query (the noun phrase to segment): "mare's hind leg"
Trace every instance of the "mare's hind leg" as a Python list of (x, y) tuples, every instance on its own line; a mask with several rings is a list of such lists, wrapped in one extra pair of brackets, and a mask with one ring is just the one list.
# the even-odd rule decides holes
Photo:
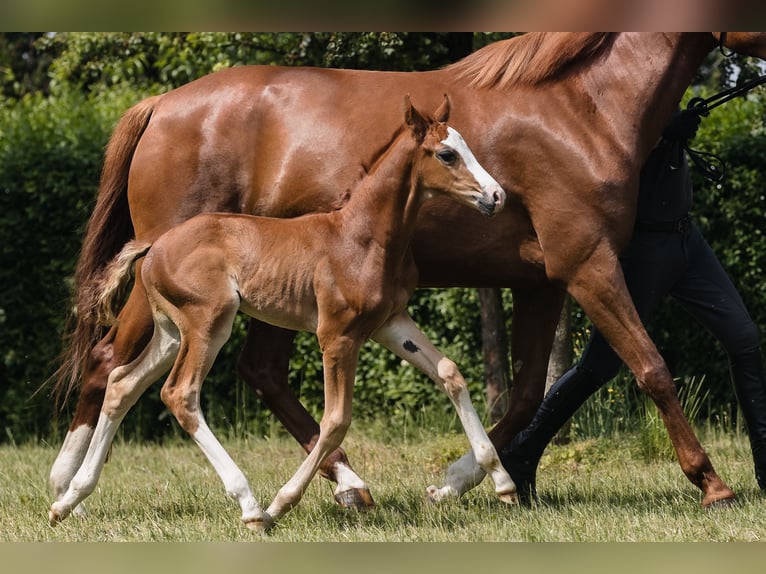
[[(471, 402), (466, 383), (454, 362), (443, 355), (427, 338), (420, 330), (408, 314), (403, 312), (392, 317), (372, 335), (373, 339), (412, 364), (424, 373), (446, 392), (455, 407), (469, 441), (474, 459), (483, 472), (490, 475), (495, 484), (495, 491), (503, 502), (517, 503), (516, 488), (511, 478), (502, 465), (496, 450), (486, 433), (480, 419)], [(453, 496), (459, 493), (432, 487), (427, 488), (431, 500), (438, 500), (446, 496)]]
[[(115, 367), (126, 364), (134, 360), (145, 347), (152, 335), (153, 324), (148, 303), (142, 287), (134, 287), (125, 306), (119, 315), (119, 321), (92, 350), (79, 394), (75, 412), (62, 446), (51, 468), (49, 479), (54, 498), (59, 499), (69, 487), (70, 481), (80, 467), (87, 451), (101, 410), (108, 377)], [(73, 511), (78, 514), (84, 514), (84, 508), (80, 505)]]
[[(303, 406), (287, 384), (287, 375), (295, 332), (276, 327), (253, 319), (249, 324), (247, 338), (238, 363), (240, 375), (264, 402), (307, 453), (311, 452), (318, 440), (320, 429), (319, 425)], [(375, 505), (368, 487), (352, 468), (343, 448), (336, 448), (322, 463), (319, 470), (320, 475), (338, 484), (334, 491), (335, 500), (344, 508), (366, 509)]]
[(251, 529), (262, 532), (271, 525), (272, 519), (260, 508), (245, 476), (209, 428), (200, 408), (201, 387), (218, 353), (230, 336), (231, 328), (240, 301), (236, 296), (226, 307), (218, 306), (214, 315), (203, 309), (192, 309), (184, 313), (183, 322), (186, 326), (183, 330), (177, 359), (161, 391), (161, 398), (184, 430), (190, 434), (221, 478), (227, 494), (238, 502), (242, 511), (241, 520)]
[[(496, 449), (500, 450), (512, 440), (514, 436), (530, 422), (543, 398), (548, 361), (565, 293), (561, 288), (552, 285), (531, 289), (513, 289), (513, 328), (511, 342), (511, 355), (513, 362), (513, 380), (510, 391), (508, 410), (488, 434)], [(478, 485), (485, 475), (476, 462), (471, 451), (449, 466), (446, 472), (445, 483), (439, 490), (444, 493), (449, 492), (459, 496)]]
[(117, 368), (110, 374), (101, 411), (86, 452), (79, 468), (69, 482), (68, 487), (52, 504), (49, 514), (49, 522), (53, 526), (68, 516), (94, 489), (99, 478), (114, 436), (119, 425), (130, 408), (150, 385), (169, 369), (177, 352), (178, 344), (177, 336), (166, 330), (158, 327), (151, 341), (139, 358), (127, 365)]

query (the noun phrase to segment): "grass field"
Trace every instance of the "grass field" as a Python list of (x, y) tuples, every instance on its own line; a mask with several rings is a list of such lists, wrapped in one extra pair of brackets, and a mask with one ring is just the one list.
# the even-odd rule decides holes
[[(401, 442), (368, 437), (353, 426), (345, 444), (356, 470), (369, 484), (378, 506), (364, 513), (343, 510), (334, 503), (330, 483), (316, 477), (301, 502), (266, 536), (255, 535), (239, 522), (239, 507), (226, 496), (218, 477), (191, 440), (174, 440), (168, 445), (117, 443), (96, 490), (87, 500), (88, 518), (71, 517), (53, 529), (47, 523), (47, 512), (51, 499), (47, 483), (48, 471), (60, 445), (0, 446), (0, 540), (6, 542), (69, 541), (275, 541), (279, 542), (378, 541), (757, 541), (766, 539), (766, 515), (763, 496), (755, 484), (746, 437), (711, 432), (702, 438), (719, 473), (738, 494), (738, 504), (726, 509), (702, 510), (699, 495), (673, 460), (646, 462), (636, 438), (629, 436), (588, 440), (549, 448), (544, 456), (538, 481), (540, 501), (531, 507), (507, 507), (495, 498), (488, 480), (459, 500), (433, 505), (424, 501), (425, 486), (439, 482), (447, 465), (465, 451), (467, 441), (457, 433), (442, 433), (431, 438), (424, 430), (419, 437)], [(302, 453), (290, 439), (239, 439), (224, 440), (224, 444), (248, 477), (263, 507), (302, 460)]]

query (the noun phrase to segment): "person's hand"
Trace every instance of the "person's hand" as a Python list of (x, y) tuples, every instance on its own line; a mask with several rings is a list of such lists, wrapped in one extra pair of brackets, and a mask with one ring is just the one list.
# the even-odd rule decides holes
[(699, 111), (695, 109), (685, 109), (677, 112), (672, 116), (669, 122), (662, 132), (662, 137), (666, 140), (673, 142), (683, 142), (687, 141), (695, 136), (701, 121)]

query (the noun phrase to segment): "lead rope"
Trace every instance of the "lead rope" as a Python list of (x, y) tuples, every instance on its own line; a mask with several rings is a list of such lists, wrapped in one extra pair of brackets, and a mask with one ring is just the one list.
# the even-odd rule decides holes
[[(766, 74), (738, 86), (725, 90), (706, 99), (696, 97), (691, 99), (687, 105), (687, 110), (693, 110), (702, 117), (707, 117), (712, 109), (727, 102), (736, 97), (744, 94), (756, 87), (766, 83)], [(718, 156), (714, 154), (693, 149), (685, 142), (684, 148), (696, 166), (707, 179), (714, 182), (719, 182), (724, 179), (726, 170), (725, 162)], [(722, 33), (720, 46), (723, 54), (725, 32)]]

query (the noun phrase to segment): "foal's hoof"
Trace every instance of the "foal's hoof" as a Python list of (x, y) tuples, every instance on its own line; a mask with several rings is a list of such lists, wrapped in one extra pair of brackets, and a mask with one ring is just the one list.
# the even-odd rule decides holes
[(49, 526), (54, 527), (65, 518), (59, 514), (60, 513), (52, 508), (49, 511)]
[(504, 503), (511, 505), (518, 506), (520, 502), (519, 497), (517, 491), (510, 492), (502, 493), (497, 493), (499, 499)]
[(273, 518), (267, 513), (263, 512), (262, 516), (258, 518), (251, 519), (244, 521), (244, 522), (248, 529), (249, 529), (260, 534), (264, 534), (273, 526), (274, 522)]
[(374, 501), (368, 488), (350, 488), (352, 489), (334, 493), (334, 498), (339, 505), (344, 508), (356, 510), (367, 510), (373, 508), (375, 505)]
[(458, 498), (459, 494), (452, 486), (445, 486), (440, 488), (434, 485), (432, 485), (426, 488), (426, 497), (428, 502), (437, 503), (445, 499), (452, 498)]

